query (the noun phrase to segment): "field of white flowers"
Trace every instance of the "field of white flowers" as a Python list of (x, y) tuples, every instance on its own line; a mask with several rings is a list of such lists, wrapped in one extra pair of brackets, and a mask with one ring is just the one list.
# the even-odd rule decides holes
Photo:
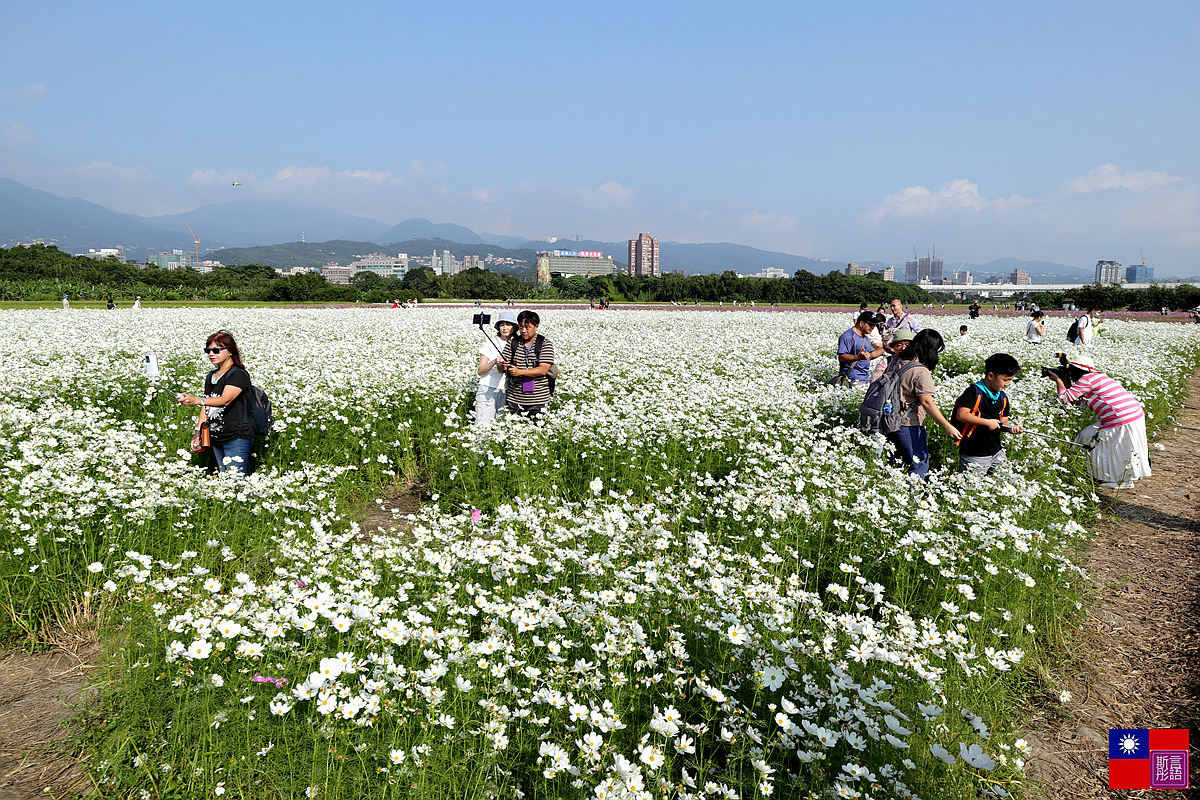
[[(1013, 737), (1013, 697), (1052, 690), (1043, 679), (1079, 604), (1076, 557), (1095, 499), (1079, 455), (1028, 436), (1008, 439), (1012, 473), (995, 479), (938, 471), (921, 487), (880, 463), (875, 446), (851, 428), (859, 395), (824, 386), (847, 315), (824, 313), (552, 311), (541, 328), (555, 343), (562, 371), (553, 412), (545, 426), (503, 421), (481, 431), (469, 419), (480, 333), (468, 325), (470, 310), (178, 310), (17, 312), (0, 314), (0, 345), (7, 371), (0, 392), (0, 629), (8, 641), (36, 641), (64, 618), (97, 614), (110, 664), (88, 745), (104, 794), (125, 797), (480, 797), (627, 798), (1005, 796), (1022, 792), (1024, 742)], [(234, 332), (255, 382), (271, 393), (277, 421), (259, 469), (244, 481), (205, 474), (186, 448), (193, 417), (173, 397), (201, 386), (203, 338), (220, 327)], [(1007, 350), (1028, 367), (1008, 393), (1024, 426), (1069, 437), (1087, 421), (1082, 412), (1059, 406), (1037, 371), (1056, 347), (1023, 344), (1024, 320), (977, 320), (970, 344), (954, 343), (935, 376), (943, 410), (975, 378), (987, 354)], [(1092, 354), (1162, 420), (1200, 351), (1197, 326), (1111, 322)], [(429, 500), (393, 533), (360, 530), (361, 508), (400, 476), (423, 480)], [(164, 377), (154, 384), (143, 373), (142, 354), (155, 352)], [(934, 429), (935, 458), (954, 459), (954, 448)]]

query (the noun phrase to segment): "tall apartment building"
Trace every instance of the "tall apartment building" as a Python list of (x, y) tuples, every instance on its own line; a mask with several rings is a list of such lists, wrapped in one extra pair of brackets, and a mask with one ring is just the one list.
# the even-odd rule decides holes
[(935, 284), (941, 284), (944, 276), (944, 260), (934, 257), (930, 259), (929, 276), (929, 280)]
[(906, 261), (905, 278), (905, 283), (926, 283), (941, 284), (944, 270), (944, 260), (931, 257), (925, 257), (910, 261)]
[(962, 271), (955, 272), (954, 283), (960, 285), (971, 285), (973, 282), (973, 277), (971, 271)]
[(1030, 274), (1018, 268), (1013, 270), (1009, 277), (1009, 283), (1015, 285), (1032, 285)]
[(658, 237), (652, 237), (647, 233), (641, 233), (638, 238), (628, 241), (628, 275), (633, 276), (649, 276), (656, 277), (660, 275), (659, 242)]
[(895, 270), (893, 266), (888, 266), (879, 272), (884, 281), (891, 282), (895, 280)]
[(854, 262), (847, 263), (845, 270), (845, 274), (848, 276), (862, 276), (869, 275), (871, 271), (869, 268), (860, 266)]
[(1122, 270), (1122, 265), (1114, 261), (1108, 261), (1101, 260), (1096, 263), (1095, 282), (1099, 284), (1113, 284), (1122, 282), (1123, 277)]
[(458, 264), (449, 250), (443, 250), (440, 255), (435, 251), (432, 253), (431, 266), (436, 275), (454, 275)]

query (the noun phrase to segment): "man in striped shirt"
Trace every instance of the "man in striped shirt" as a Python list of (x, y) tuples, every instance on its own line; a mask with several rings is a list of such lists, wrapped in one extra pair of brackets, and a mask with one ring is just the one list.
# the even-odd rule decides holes
[(1136, 479), (1151, 475), (1144, 411), (1139, 401), (1115, 380), (1097, 370), (1093, 359), (1086, 355), (1077, 355), (1069, 361), (1072, 384), (1069, 388), (1059, 375), (1051, 373), (1051, 377), (1055, 380), (1060, 401), (1086, 405), (1099, 417), (1097, 443), (1090, 455), (1091, 475), (1103, 488), (1129, 488)]
[(506, 395), (508, 414), (538, 419), (546, 413), (553, 392), (552, 382), (557, 373), (554, 346), (550, 340), (538, 333), (540, 318), (536, 311), (524, 310), (518, 316), (518, 330), (505, 347), (499, 368), (508, 374)]

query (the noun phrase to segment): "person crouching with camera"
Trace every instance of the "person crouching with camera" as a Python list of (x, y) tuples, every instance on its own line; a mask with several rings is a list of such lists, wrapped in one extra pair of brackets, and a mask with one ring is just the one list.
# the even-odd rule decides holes
[(1096, 445), (1090, 452), (1090, 475), (1104, 488), (1130, 488), (1135, 480), (1152, 475), (1149, 462), (1144, 410), (1138, 399), (1112, 378), (1098, 371), (1093, 359), (1085, 354), (1068, 359), (1070, 387), (1058, 372), (1044, 370), (1044, 374), (1055, 381), (1059, 400), (1088, 406), (1100, 418)]
[(547, 412), (553, 390), (552, 381), (556, 372), (554, 346), (550, 340), (538, 333), (540, 318), (536, 311), (524, 310), (517, 316), (518, 332), (505, 346), (500, 369), (507, 373), (506, 405), (509, 415), (520, 415), (536, 420)]

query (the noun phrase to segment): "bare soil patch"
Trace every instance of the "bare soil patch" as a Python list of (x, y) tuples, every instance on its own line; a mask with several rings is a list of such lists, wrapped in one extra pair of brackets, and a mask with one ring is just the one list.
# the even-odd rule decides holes
[(1108, 729), (1113, 728), (1190, 728), (1191, 787), (1200, 787), (1200, 547), (1200, 472), (1197, 468), (1200, 437), (1200, 372), (1191, 377), (1185, 408), (1181, 410), (1176, 425), (1163, 428), (1159, 440), (1167, 449), (1152, 452), (1152, 474), (1129, 490), (1103, 493), (1104, 518), (1083, 560), (1091, 578), (1092, 601), (1077, 637), (1074, 660), (1054, 670), (1059, 684), (1070, 691), (1073, 699), (1061, 705), (1055, 700), (1031, 711), (1033, 719), (1024, 735), (1032, 747), (1027, 765), (1031, 797), (1068, 798), (1152, 797), (1165, 799), (1188, 796), (1184, 791), (1108, 791)]
[(67, 723), (96, 691), (88, 682), (96, 668), (98, 649), (93, 636), (64, 642), (51, 650), (32, 654), (16, 650), (0, 651), (0, 800), (31, 800), (35, 798), (68, 798), (94, 793), (96, 788), (86, 768), (69, 750)]
[(409, 523), (405, 518), (410, 514), (415, 514), (420, 508), (425, 485), (409, 481), (390, 485), (376, 501), (369, 502), (364, 509), (364, 519), (363, 532), (364, 536), (407, 534)]

